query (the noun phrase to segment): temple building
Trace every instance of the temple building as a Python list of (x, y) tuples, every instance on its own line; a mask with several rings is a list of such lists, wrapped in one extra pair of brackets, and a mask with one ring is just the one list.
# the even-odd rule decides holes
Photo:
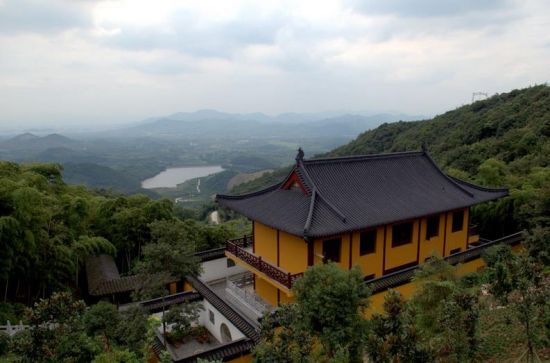
[(470, 206), (507, 196), (508, 190), (482, 187), (462, 181), (445, 174), (425, 151), (316, 159), (304, 159), (304, 153), (300, 148), (294, 168), (282, 182), (260, 191), (244, 195), (217, 195), (218, 204), (245, 216), (253, 222), (253, 236), (227, 242), (225, 254), (230, 259), (253, 274), (253, 290), (266, 302), (275, 307), (293, 300), (291, 287), (309, 266), (330, 261), (337, 262), (344, 270), (359, 265), (367, 282), (382, 278), (421, 264), (433, 255), (449, 258), (463, 256), (480, 243), (479, 237), (470, 227)]

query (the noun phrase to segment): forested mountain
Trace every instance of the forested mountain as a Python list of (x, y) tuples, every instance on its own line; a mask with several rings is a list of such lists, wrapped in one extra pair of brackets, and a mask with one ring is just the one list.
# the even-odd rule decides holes
[[(408, 122), (385, 123), (377, 128), (363, 133), (350, 143), (336, 149), (324, 156), (356, 155), (411, 150), (419, 150), (423, 144), (435, 160), (446, 172), (459, 178), (488, 186), (504, 186), (510, 188), (510, 196), (490, 205), (479, 206), (475, 211), (484, 233), (490, 236), (506, 233), (540, 224), (546, 225), (550, 210), (550, 88), (546, 84), (496, 95), (456, 109), (427, 120)], [(235, 191), (240, 193), (263, 187), (285, 173), (279, 172), (238, 187)]]

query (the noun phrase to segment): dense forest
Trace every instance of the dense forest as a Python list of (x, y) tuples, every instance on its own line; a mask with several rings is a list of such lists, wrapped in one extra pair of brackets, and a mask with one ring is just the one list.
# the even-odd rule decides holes
[[(19, 164), (8, 162), (0, 162), (0, 244), (2, 252), (0, 256), (0, 283), (3, 301), (19, 302), (29, 304), (41, 297), (47, 296), (53, 291), (70, 289), (80, 295), (79, 273), (87, 256), (103, 253), (113, 254), (122, 273), (131, 272), (141, 257), (143, 249), (152, 241), (152, 231), (160, 222), (165, 230), (175, 229), (197, 251), (218, 247), (230, 236), (243, 233), (247, 223), (230, 222), (217, 226), (208, 225), (200, 221), (205, 220), (205, 213), (176, 208), (170, 200), (153, 200), (144, 195), (125, 196), (110, 193), (93, 192), (83, 187), (64, 184), (61, 176), (62, 168), (56, 164)], [(0, 313), (0, 319), (5, 321), (7, 317)]]
[[(375, 129), (364, 132), (353, 141), (321, 156), (334, 156), (368, 154), (401, 151), (420, 150), (423, 144), (444, 171), (455, 177), (487, 186), (503, 186), (510, 189), (510, 196), (495, 203), (487, 203), (476, 208), (474, 217), (486, 237), (493, 237), (537, 226), (547, 227), (550, 214), (550, 87), (545, 84), (498, 95), (460, 107), (428, 120), (406, 122), (386, 123)], [(246, 184), (240, 185), (233, 192), (242, 193), (261, 188), (281, 180), (288, 169), (282, 169)]]

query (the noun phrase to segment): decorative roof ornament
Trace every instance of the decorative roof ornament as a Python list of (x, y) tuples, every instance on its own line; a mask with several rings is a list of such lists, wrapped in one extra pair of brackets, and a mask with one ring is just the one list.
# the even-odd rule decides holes
[(297, 154), (295, 158), (296, 162), (298, 163), (302, 161), (303, 161), (304, 157), (304, 152), (300, 146), (297, 153)]

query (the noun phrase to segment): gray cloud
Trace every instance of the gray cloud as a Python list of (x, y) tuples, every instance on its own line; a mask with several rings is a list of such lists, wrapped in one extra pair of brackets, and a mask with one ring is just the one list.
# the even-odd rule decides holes
[(351, 0), (348, 3), (352, 8), (367, 15), (393, 15), (401, 17), (446, 17), (459, 16), (479, 12), (484, 12), (504, 9), (510, 5), (510, 2), (505, 0), (407, 0)]
[(244, 46), (262, 44), (273, 44), (279, 29), (285, 24), (285, 20), (282, 16), (276, 15), (269, 18), (255, 17), (251, 14), (243, 14), (234, 19), (219, 23), (204, 24), (198, 21), (195, 15), (188, 11), (178, 10), (168, 19), (167, 24), (163, 29), (152, 27), (122, 27), (118, 33), (105, 39), (104, 43), (109, 46), (133, 50), (157, 50), (161, 49), (172, 50), (200, 57), (209, 57), (230, 58), (236, 50)]
[(394, 110), (407, 113), (428, 114), (446, 110), (469, 100), (472, 91), (500, 92), (548, 80), (550, 10), (546, 0), (510, 1), (431, 0), (405, 1), (388, 0), (347, 3), (354, 0), (306, 2), (292, 0), (274, 3), (240, 0), (226, 4), (227, 13), (198, 1), (183, 3), (159, 0), (154, 3), (112, 0), (99, 6), (91, 0), (0, 0), (0, 128), (12, 120), (40, 125), (43, 121), (77, 123), (140, 119), (145, 116), (207, 108), (239, 112), (260, 111), (274, 113), (290, 111), (316, 111), (328, 109), (366, 110)]
[(83, 2), (60, 1), (52, 1), (48, 2), (29, 0), (7, 0), (0, 3), (0, 32), (9, 34), (26, 32), (35, 33), (47, 33), (58, 32), (73, 28), (84, 27), (91, 26), (92, 22), (91, 16)]

